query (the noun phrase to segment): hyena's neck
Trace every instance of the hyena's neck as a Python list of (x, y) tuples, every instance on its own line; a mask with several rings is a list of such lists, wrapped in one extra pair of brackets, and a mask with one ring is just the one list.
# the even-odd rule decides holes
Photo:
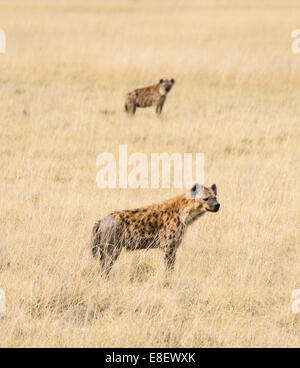
[(201, 212), (199, 212), (199, 208), (196, 212), (194, 209), (193, 200), (189, 199), (187, 199), (185, 194), (181, 195), (166, 201), (161, 206), (166, 208), (167, 209), (175, 215), (178, 216), (179, 221), (185, 226), (187, 226), (191, 224), (196, 220), (202, 215), (203, 215), (205, 211)]
[(188, 226), (195, 222), (199, 217), (204, 216), (202, 215), (206, 212), (204, 210), (203, 212), (191, 213), (185, 217), (184, 222), (185, 225)]

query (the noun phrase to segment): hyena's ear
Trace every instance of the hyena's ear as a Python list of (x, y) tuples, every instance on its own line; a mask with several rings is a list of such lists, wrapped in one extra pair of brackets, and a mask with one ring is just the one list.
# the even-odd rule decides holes
[(191, 199), (194, 199), (198, 197), (202, 194), (204, 187), (201, 185), (197, 183), (195, 183), (192, 187), (188, 193), (188, 197)]
[(216, 184), (213, 184), (211, 187), (211, 188), (215, 195), (217, 195), (217, 188)]
[(160, 79), (159, 83), (161, 83), (159, 84), (163, 83), (163, 79)]
[(176, 81), (172, 78), (170, 81), (173, 85), (175, 82)]

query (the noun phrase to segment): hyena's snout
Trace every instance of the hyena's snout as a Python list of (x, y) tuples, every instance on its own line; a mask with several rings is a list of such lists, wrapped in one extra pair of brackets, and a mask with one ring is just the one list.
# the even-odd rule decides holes
[(220, 203), (217, 202), (217, 200), (210, 200), (208, 203), (208, 205), (206, 209), (211, 212), (218, 212), (218, 211), (220, 207)]
[(214, 206), (214, 211), (212, 212), (218, 212), (219, 208), (220, 208), (220, 204), (218, 203), (217, 202)]

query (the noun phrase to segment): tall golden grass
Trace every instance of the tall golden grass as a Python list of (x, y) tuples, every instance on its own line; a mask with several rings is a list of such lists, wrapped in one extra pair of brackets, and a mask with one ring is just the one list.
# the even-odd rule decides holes
[[(300, 56), (291, 52), (291, 31), (299, 26), (300, 3), (295, 0), (262, 1), (180, 0), (28, 1), (0, 0), (0, 26), (7, 34), (7, 54), (0, 56), (0, 148), (1, 152), (0, 201), (0, 288), (6, 291), (7, 313), (0, 318), (0, 347), (300, 347), (300, 315), (291, 313), (291, 292), (300, 287), (299, 248)], [(94, 222), (114, 210), (138, 207), (167, 199), (182, 192), (176, 189), (142, 190), (101, 190), (96, 186), (97, 155), (105, 151), (117, 153), (119, 143), (127, 144), (130, 152), (205, 152), (205, 183), (217, 183), (222, 210), (197, 221), (189, 230), (179, 250), (174, 273), (166, 276), (160, 251), (122, 253), (108, 280), (98, 278), (98, 264), (91, 257), (88, 243)], [(161, 118), (156, 117), (152, 109), (139, 110), (132, 120), (124, 114), (124, 99), (126, 92), (172, 76), (177, 82), (168, 97)]]

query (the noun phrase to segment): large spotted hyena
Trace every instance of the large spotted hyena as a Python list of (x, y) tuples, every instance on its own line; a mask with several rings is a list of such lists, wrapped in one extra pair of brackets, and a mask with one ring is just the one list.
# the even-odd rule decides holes
[(168, 93), (171, 89), (175, 82), (174, 79), (167, 80), (162, 79), (156, 84), (148, 87), (137, 89), (132, 92), (128, 93), (125, 103), (125, 111), (129, 114), (134, 115), (136, 111), (136, 108), (142, 108), (147, 107), (156, 106), (156, 113), (160, 114), (161, 112)]
[(100, 261), (101, 271), (108, 275), (114, 263), (120, 255), (122, 248), (129, 250), (159, 248), (164, 251), (164, 257), (167, 269), (173, 270), (176, 252), (183, 238), (187, 227), (206, 212), (218, 212), (220, 205), (216, 200), (217, 189), (215, 184), (209, 188), (195, 184), (188, 192), (160, 204), (156, 204), (132, 210), (124, 210), (114, 212), (97, 222), (94, 226), (92, 234), (92, 252), (94, 257), (98, 256)]

